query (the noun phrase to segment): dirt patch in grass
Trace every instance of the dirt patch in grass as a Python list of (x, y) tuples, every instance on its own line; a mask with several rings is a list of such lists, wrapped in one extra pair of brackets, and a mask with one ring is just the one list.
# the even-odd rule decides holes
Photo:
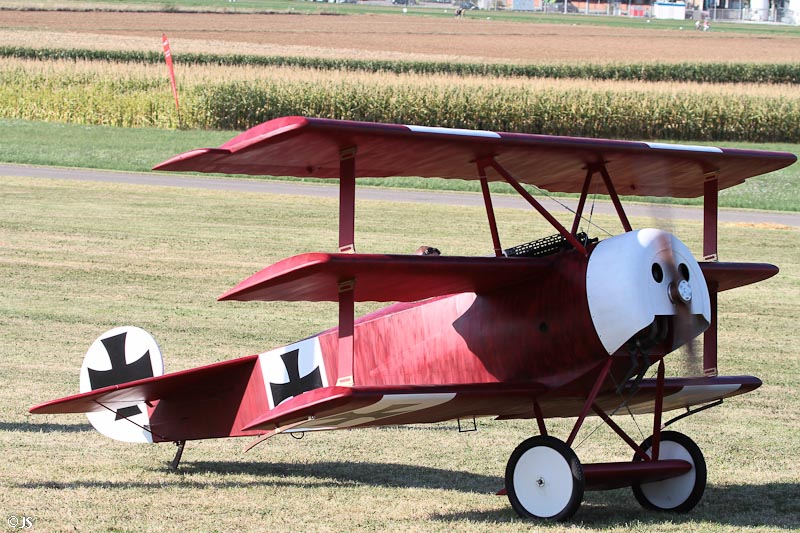
[[(167, 32), (176, 51), (192, 49), (192, 43), (219, 42), (222, 52), (257, 53), (259, 47), (266, 46), (275, 53), (360, 57), (415, 58), (431, 56), (461, 60), (532, 63), (551, 62), (718, 62), (722, 61), (778, 63), (800, 61), (800, 47), (796, 38), (783, 36), (755, 36), (652, 29), (645, 27), (638, 29), (517, 23), (488, 20), (484, 16), (461, 20), (387, 15), (325, 16), (162, 13), (1, 12), (0, 31), (12, 31), (23, 39), (26, 32), (71, 33), (115, 36), (124, 38), (152, 37), (156, 49), (162, 32)], [(39, 46), (49, 46), (45, 39)]]

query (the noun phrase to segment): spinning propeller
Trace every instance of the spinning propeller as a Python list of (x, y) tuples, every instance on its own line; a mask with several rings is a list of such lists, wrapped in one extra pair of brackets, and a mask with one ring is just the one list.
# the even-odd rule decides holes
[(697, 336), (694, 332), (696, 326), (696, 322), (690, 308), (694, 294), (691, 279), (691, 274), (687, 265), (677, 259), (671, 236), (665, 232), (659, 238), (659, 244), (663, 250), (662, 255), (664, 260), (661, 266), (664, 270), (663, 276), (668, 280), (667, 291), (670, 301), (674, 304), (675, 314), (672, 319), (672, 336), (676, 343), (685, 340), (680, 351), (684, 354), (683, 363), (687, 373), (692, 376), (701, 376), (703, 372), (701, 359), (698, 355)]

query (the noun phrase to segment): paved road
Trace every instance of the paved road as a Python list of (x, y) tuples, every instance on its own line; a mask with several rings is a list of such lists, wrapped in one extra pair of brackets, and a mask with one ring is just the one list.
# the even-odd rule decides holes
[[(10, 176), (124, 183), (156, 186), (185, 187), (219, 190), (324, 197), (338, 197), (338, 187), (334, 184), (330, 185), (245, 179), (185, 176), (177, 174), (137, 173), (21, 165), (0, 164), (0, 176)], [(357, 187), (357, 199), (471, 206), (483, 206), (481, 194), (364, 187)], [(732, 222), (762, 224), (778, 224), (800, 228), (800, 214), (736, 209), (720, 209), (719, 222)], [(702, 220), (702, 208), (696, 207), (628, 204), (624, 207), (629, 217), (645, 217), (655, 219), (669, 219)], [(493, 195), (494, 207), (531, 209), (529, 205), (520, 197), (508, 195)], [(568, 199), (553, 200), (537, 198), (551, 212), (558, 213), (568, 211), (558, 201), (573, 209), (577, 201)], [(593, 212), (600, 214), (613, 214), (614, 210), (610, 202), (597, 202)]]

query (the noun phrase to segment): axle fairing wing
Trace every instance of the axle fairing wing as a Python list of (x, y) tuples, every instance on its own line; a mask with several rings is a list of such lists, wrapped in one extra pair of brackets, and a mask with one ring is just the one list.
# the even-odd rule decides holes
[[(776, 170), (792, 164), (796, 159), (792, 153), (639, 142), (398, 125), (298, 117), (282, 117), (254, 127), (215, 149), (192, 150), (155, 166), (157, 170), (327, 178), (339, 178), (341, 154), (354, 151), (357, 156), (356, 177), (414, 176), (465, 179), (479, 179), (475, 163), (492, 157), (514, 174), (518, 180), (552, 192), (581, 193), (588, 165), (604, 164), (612, 178), (618, 194), (675, 197), (702, 197), (705, 177), (716, 172), (720, 190), (742, 183), (747, 178)], [(597, 179), (590, 192), (607, 193), (601, 181)], [(499, 176), (489, 173), (488, 180), (499, 180)]]

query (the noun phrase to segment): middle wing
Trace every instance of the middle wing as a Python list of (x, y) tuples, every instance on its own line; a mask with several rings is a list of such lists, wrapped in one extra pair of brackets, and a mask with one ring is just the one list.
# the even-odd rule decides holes
[(354, 280), (355, 301), (393, 301), (412, 302), (431, 297), (467, 292), (487, 292), (524, 281), (552, 267), (553, 258), (464, 257), (400, 255), (307, 253), (291, 257), (261, 270), (221, 296), (219, 300), (316, 301), (338, 301), (340, 284)]

